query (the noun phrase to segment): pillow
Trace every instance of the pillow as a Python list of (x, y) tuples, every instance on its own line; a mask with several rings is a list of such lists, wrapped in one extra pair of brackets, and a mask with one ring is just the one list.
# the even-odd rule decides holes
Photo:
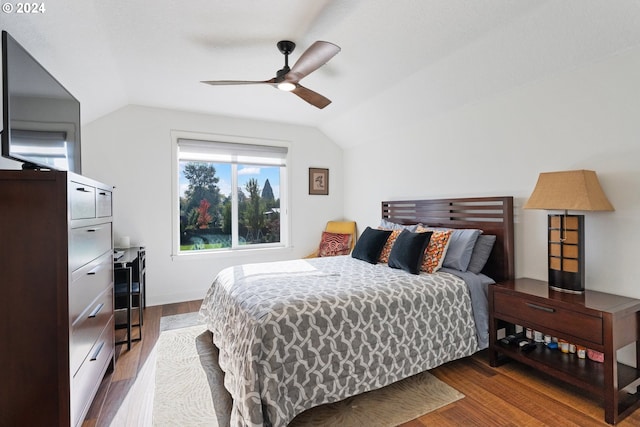
[(390, 230), (386, 230), (372, 229), (371, 227), (367, 227), (357, 241), (352, 253), (352, 257), (368, 262), (372, 264), (376, 264), (379, 258), (381, 251), (392, 231)]
[(392, 222), (387, 220), (383, 218), (380, 222), (379, 228), (383, 229), (392, 230), (400, 230), (407, 229), (412, 232), (415, 232), (419, 224), (409, 225), (403, 225)]
[[(467, 271), (469, 262), (477, 239), (482, 232), (480, 229), (451, 229), (453, 230), (443, 263), (444, 267), (455, 269), (462, 271)], [(449, 230), (445, 228), (426, 228), (429, 230)]]
[(383, 248), (379, 257), (378, 262), (383, 263), (387, 263), (393, 246), (397, 238), (403, 230), (398, 229), (392, 231)]
[(486, 264), (496, 240), (496, 235), (487, 235), (481, 234), (478, 238), (474, 247), (467, 270), (474, 273), (479, 274)]
[(351, 235), (349, 234), (334, 233), (323, 231), (321, 241), (319, 247), (318, 256), (321, 257), (343, 255), (348, 255), (350, 251), (350, 245)]
[(427, 232), (432, 231), (432, 235), (426, 250), (424, 259), (421, 266), (421, 270), (430, 273), (436, 273), (442, 266), (453, 230), (428, 230), (423, 227), (418, 227), (417, 232)]
[(392, 248), (388, 262), (389, 267), (401, 269), (412, 274), (419, 274), (422, 261), (425, 253), (425, 249), (429, 242), (432, 232), (414, 233), (404, 229), (398, 236)]

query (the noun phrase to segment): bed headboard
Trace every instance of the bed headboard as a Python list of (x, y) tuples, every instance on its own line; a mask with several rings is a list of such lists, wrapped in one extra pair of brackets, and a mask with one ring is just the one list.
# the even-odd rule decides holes
[(412, 224), (421, 223), (426, 226), (456, 228), (474, 228), (483, 230), (484, 234), (496, 235), (496, 241), (490, 257), (482, 272), (498, 282), (515, 278), (514, 256), (513, 196), (504, 197), (484, 197), (420, 200), (382, 201), (382, 218), (401, 224)]

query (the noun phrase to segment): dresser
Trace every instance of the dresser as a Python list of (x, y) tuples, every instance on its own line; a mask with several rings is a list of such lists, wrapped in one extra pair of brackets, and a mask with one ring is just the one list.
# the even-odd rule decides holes
[(107, 369), (113, 368), (114, 359), (112, 196), (111, 187), (76, 174), (56, 171), (0, 171), (0, 366), (2, 370), (0, 393), (0, 425), (23, 426), (80, 426)]
[[(489, 346), (490, 366), (497, 367), (508, 358), (524, 363), (554, 377), (565, 381), (602, 398), (604, 402), (605, 421), (611, 424), (617, 423), (640, 406), (640, 400), (635, 390), (640, 384), (640, 369), (619, 363), (617, 359), (617, 350), (632, 344), (636, 351), (636, 366), (640, 367), (640, 300), (602, 292), (588, 290), (579, 294), (551, 290), (547, 282), (525, 278), (521, 278), (489, 286), (490, 331)], [(505, 327), (506, 333), (515, 332), (515, 325), (534, 330), (604, 354), (604, 363), (549, 348), (541, 342), (531, 351), (522, 350), (516, 342), (503, 342), (498, 339), (498, 331)]]

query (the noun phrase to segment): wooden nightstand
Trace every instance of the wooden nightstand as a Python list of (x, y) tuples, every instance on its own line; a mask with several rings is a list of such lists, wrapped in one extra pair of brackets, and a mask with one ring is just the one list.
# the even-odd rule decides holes
[[(640, 382), (640, 370), (617, 362), (616, 350), (632, 343), (636, 345), (636, 366), (640, 367), (640, 300), (601, 292), (587, 290), (582, 295), (560, 292), (549, 289), (547, 282), (523, 278), (489, 286), (490, 333), (489, 350), (490, 365), (495, 368), (509, 358), (519, 361), (604, 398), (605, 421), (613, 425), (635, 410), (640, 404), (640, 393), (634, 394)], [(497, 339), (499, 328), (519, 325), (604, 353), (604, 364), (587, 359), (580, 359), (574, 354), (568, 354), (547, 348), (540, 342), (535, 350), (528, 352), (521, 351), (517, 344), (507, 345)]]

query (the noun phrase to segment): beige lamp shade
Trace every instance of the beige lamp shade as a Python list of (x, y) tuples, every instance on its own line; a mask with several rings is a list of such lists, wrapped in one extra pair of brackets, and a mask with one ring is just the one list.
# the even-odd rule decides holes
[(608, 200), (601, 187), (595, 172), (590, 170), (574, 170), (572, 171), (550, 172), (540, 173), (536, 186), (533, 192), (523, 208), (528, 209), (562, 210), (585, 211), (614, 211), (613, 207)]

